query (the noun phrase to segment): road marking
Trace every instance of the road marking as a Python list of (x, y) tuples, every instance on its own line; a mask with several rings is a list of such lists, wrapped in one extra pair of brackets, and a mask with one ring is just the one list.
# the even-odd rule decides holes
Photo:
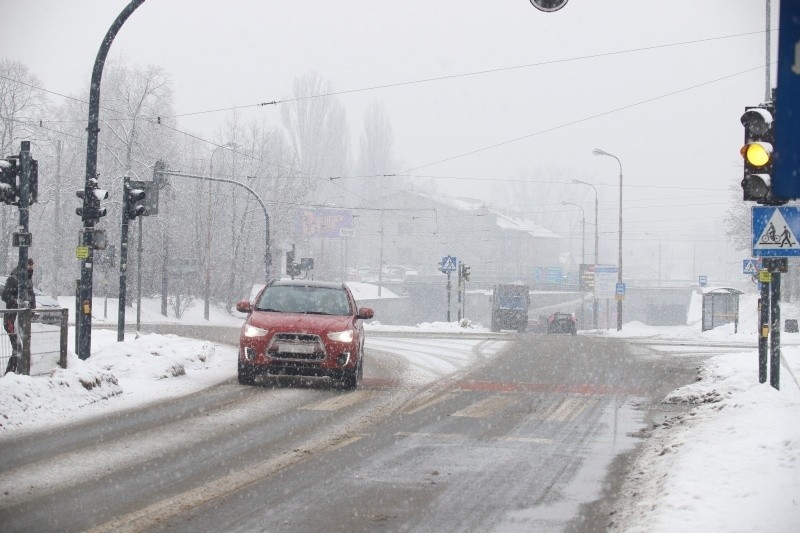
[(448, 393), (442, 394), (434, 392), (428, 392), (420, 397), (419, 399), (414, 401), (408, 408), (403, 411), (404, 414), (412, 414), (434, 405), (450, 399), (459, 395), (458, 393)]
[(351, 406), (375, 396), (376, 392), (372, 391), (359, 390), (345, 394), (338, 395), (328, 399), (301, 407), (301, 409), (308, 410), (335, 411)]
[(515, 392), (530, 393), (553, 393), (587, 395), (601, 396), (606, 395), (615, 395), (619, 394), (639, 396), (646, 396), (648, 391), (637, 388), (629, 388), (606, 385), (574, 384), (567, 385), (524, 382), (478, 381), (460, 381), (453, 384), (452, 388), (462, 391), (481, 392), (506, 392), (511, 393)]
[(357, 434), (350, 436), (344, 435), (326, 446), (322, 442), (283, 453), (277, 457), (263, 461), (245, 469), (230, 474), (206, 484), (169, 498), (167, 498), (124, 516), (116, 518), (89, 531), (96, 532), (144, 531), (192, 509), (220, 498), (259, 482), (278, 471), (285, 469), (324, 449), (336, 449), (360, 440), (364, 435)]
[(534, 413), (534, 418), (547, 421), (555, 421), (564, 422), (571, 421), (578, 417), (590, 403), (595, 403), (595, 400), (583, 397), (569, 397), (558, 403), (551, 404), (543, 413)]
[[(474, 440), (474, 438), (468, 435), (460, 433), (440, 433), (418, 432), (397, 432), (394, 436), (403, 437), (415, 437), (430, 438), (440, 440)], [(478, 440), (488, 440), (502, 442), (513, 442), (539, 444), (553, 444), (552, 439), (531, 437), (508, 436), (486, 437), (481, 436)]]
[(494, 415), (510, 406), (520, 400), (520, 397), (515, 395), (496, 395), (488, 397), (452, 414), (451, 416), (461, 417), (482, 418), (488, 417)]

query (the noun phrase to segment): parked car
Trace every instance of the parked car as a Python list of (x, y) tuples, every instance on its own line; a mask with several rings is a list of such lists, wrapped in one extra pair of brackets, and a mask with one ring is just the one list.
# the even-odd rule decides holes
[[(33, 289), (36, 299), (37, 309), (62, 309), (58, 302), (53, 298), (43, 293), (37, 289)], [(32, 322), (40, 322), (46, 324), (52, 324), (56, 325), (61, 323), (61, 315), (53, 312), (41, 313), (34, 312), (32, 318)], [(5, 287), (7, 276), (0, 276), (0, 294)], [(5, 309), (5, 303), (0, 300), (0, 309)]]
[(567, 313), (557, 312), (551, 315), (548, 319), (547, 332), (548, 334), (555, 333), (569, 333), (576, 336), (577, 330), (575, 315)]
[(275, 280), (268, 283), (259, 293), (253, 302), (244, 300), (237, 303), (237, 310), (248, 314), (241, 331), (238, 364), (238, 379), (241, 384), (252, 385), (258, 375), (327, 377), (337, 381), (346, 389), (355, 389), (363, 374), (364, 342), (363, 320), (373, 318), (374, 310), (366, 307), (358, 308), (351, 292), (345, 284), (306, 280)]

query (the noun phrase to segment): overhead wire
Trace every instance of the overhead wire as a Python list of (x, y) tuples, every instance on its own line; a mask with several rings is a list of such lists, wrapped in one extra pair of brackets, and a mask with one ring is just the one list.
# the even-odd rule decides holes
[(571, 121), (525, 135), (466, 152), (446, 158), (403, 170), (401, 173), (407, 173), (476, 154), (537, 136), (612, 114), (666, 98), (738, 76), (757, 70), (764, 69), (763, 64), (759, 66), (711, 80), (699, 83), (689, 87), (668, 92), (661, 95), (623, 106), (615, 108)]
[(490, 74), (570, 62), (587, 60), (672, 47), (689, 45), (733, 38), (763, 34), (764, 30), (736, 34), (654, 45), (630, 49), (619, 50), (566, 58), (555, 59), (523, 64), (448, 75), (372, 86), (360, 88), (275, 100), (239, 106), (213, 109), (172, 115), (163, 118), (175, 118), (229, 111), (236, 109), (250, 108), (320, 98), (413, 85)]

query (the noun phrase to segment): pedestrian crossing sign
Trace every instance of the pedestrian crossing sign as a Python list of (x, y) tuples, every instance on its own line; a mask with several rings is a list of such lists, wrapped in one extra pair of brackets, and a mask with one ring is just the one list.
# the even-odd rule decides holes
[(757, 259), (751, 259), (743, 259), (743, 274), (749, 275), (753, 275), (758, 273), (759, 267), (759, 263)]
[(752, 248), (754, 257), (787, 257), (800, 256), (800, 243), (797, 237), (800, 232), (800, 206), (783, 206), (779, 207), (752, 207)]
[(445, 273), (450, 272), (454, 272), (457, 268), (457, 258), (454, 256), (444, 256), (442, 260), (439, 265), (439, 270)]

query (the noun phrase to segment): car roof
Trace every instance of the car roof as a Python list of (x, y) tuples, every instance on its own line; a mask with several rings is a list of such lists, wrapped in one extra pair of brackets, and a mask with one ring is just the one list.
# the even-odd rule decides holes
[(310, 287), (336, 289), (346, 289), (346, 286), (342, 283), (329, 282), (313, 280), (287, 280), (284, 279), (280, 280), (274, 280), (267, 286), (289, 286)]

